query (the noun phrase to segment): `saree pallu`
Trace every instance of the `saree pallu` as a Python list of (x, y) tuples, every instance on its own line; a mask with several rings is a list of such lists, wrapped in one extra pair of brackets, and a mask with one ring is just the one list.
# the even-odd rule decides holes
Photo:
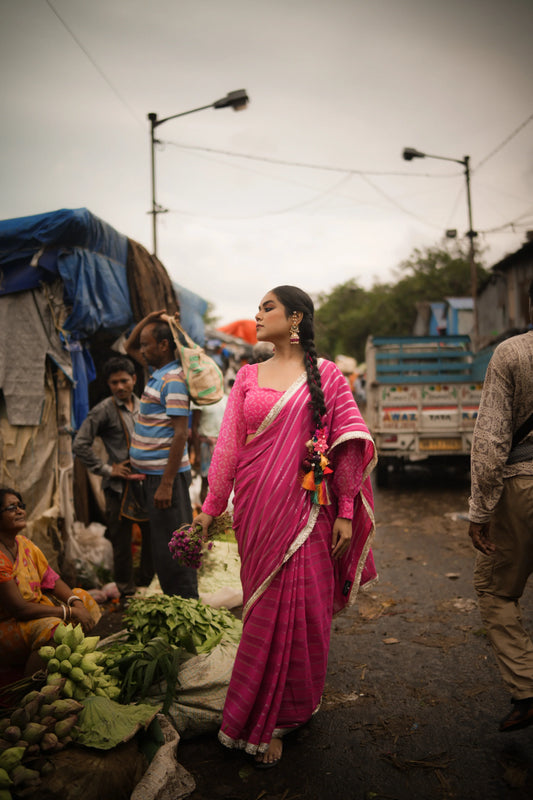
[(280, 736), (307, 721), (320, 704), (326, 674), (332, 614), (354, 601), (359, 586), (377, 577), (370, 546), (374, 528), (372, 492), (369, 475), (375, 461), (374, 444), (342, 374), (331, 362), (319, 362), (327, 411), (329, 458), (340, 444), (351, 442), (358, 450), (362, 464), (362, 481), (354, 499), (353, 534), (349, 549), (340, 560), (331, 560), (331, 534), (337, 511), (335, 495), (330, 506), (312, 505), (310, 493), (300, 486), (299, 474), (313, 426), (305, 373), (286, 391), (268, 414), (251, 441), (240, 449), (235, 477), (234, 526), (241, 559), (241, 579), (243, 587), (243, 633), (227, 695), (219, 738), (225, 746), (241, 748), (251, 753), (266, 750), (273, 736)]
[[(52, 594), (59, 575), (49, 567), (46, 557), (37, 546), (23, 535), (17, 535), (17, 557), (13, 566), (5, 557), (0, 560), (0, 581), (15, 580), (22, 597), (29, 601), (55, 607), (54, 603), (47, 593)], [(32, 651), (49, 642), (57, 626), (61, 620), (54, 616), (24, 621), (20, 621), (8, 616), (0, 605), (0, 652), (2, 656), (2, 666), (21, 666), (26, 662)], [(82, 601), (96, 623), (100, 619), (101, 613), (98, 605), (87, 591), (75, 587), (72, 592)]]

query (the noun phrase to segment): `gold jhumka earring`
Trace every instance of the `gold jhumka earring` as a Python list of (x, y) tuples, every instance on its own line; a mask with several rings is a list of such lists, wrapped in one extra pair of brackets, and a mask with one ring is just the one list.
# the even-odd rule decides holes
[(295, 318), (293, 318), (292, 323), (290, 329), (290, 345), (297, 345), (300, 343), (299, 330), (299, 326)]

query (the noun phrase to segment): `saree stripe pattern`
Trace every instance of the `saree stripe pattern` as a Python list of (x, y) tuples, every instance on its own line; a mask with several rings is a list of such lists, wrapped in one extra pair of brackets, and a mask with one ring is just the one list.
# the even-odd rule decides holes
[(337, 498), (333, 495), (331, 506), (313, 506), (309, 493), (300, 486), (299, 473), (312, 429), (309, 392), (305, 373), (279, 398), (258, 429), (253, 439), (239, 449), (235, 477), (234, 527), (241, 557), (241, 579), (243, 587), (243, 632), (227, 696), (219, 738), (225, 746), (241, 748), (251, 753), (265, 751), (273, 735), (279, 736), (307, 721), (319, 706), (325, 680), (332, 615), (354, 601), (359, 586), (377, 577), (370, 547), (374, 527), (372, 491), (369, 476), (376, 460), (373, 442), (342, 373), (330, 362), (322, 360), (319, 364), (326, 403), (330, 448), (327, 456), (334, 461), (336, 447), (354, 448), (360, 464), (361, 479), (353, 500), (353, 535), (348, 553), (334, 562), (331, 557), (331, 530), (337, 514)]

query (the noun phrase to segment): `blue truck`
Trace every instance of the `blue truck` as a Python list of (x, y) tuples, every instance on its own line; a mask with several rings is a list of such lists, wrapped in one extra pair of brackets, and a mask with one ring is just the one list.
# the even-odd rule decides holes
[(378, 455), (377, 482), (380, 487), (387, 486), (392, 470), (402, 469), (406, 464), (424, 461), (430, 466), (445, 465), (468, 469), (473, 429), (475, 424), (485, 372), (492, 353), (491, 347), (474, 354), (469, 336), (458, 335), (454, 336), (400, 337), (369, 337), (366, 346), (366, 382), (367, 394), (366, 421), (376, 443)]

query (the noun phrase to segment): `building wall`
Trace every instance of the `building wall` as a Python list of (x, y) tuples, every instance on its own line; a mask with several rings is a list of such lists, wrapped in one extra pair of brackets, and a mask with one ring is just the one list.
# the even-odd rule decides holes
[(480, 344), (481, 348), (492, 340), (497, 338), (508, 329), (507, 289), (505, 276), (494, 274), (490, 282), (478, 297), (477, 301), (478, 321)]
[(533, 242), (528, 240), (520, 249), (492, 267), (492, 275), (489, 283), (478, 296), (477, 303), (479, 334), (479, 347), (482, 347), (505, 334), (525, 329), (530, 325), (528, 293), (529, 286), (533, 278)]

